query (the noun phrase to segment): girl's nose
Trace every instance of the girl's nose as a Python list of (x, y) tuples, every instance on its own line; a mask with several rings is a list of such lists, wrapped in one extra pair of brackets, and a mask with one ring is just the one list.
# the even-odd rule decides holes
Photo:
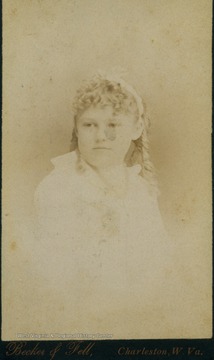
[(96, 141), (99, 142), (105, 141), (107, 137), (106, 134), (106, 128), (103, 126), (101, 126), (97, 128), (96, 137)]

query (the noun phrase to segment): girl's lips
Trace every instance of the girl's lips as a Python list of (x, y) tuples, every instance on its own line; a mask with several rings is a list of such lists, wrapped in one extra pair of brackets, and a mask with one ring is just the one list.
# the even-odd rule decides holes
[(112, 150), (110, 148), (102, 147), (96, 147), (92, 149), (96, 150)]

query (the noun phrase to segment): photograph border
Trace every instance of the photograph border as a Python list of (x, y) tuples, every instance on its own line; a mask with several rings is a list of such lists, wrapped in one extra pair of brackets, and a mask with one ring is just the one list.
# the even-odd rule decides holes
[[(190, 358), (206, 360), (210, 360), (214, 359), (214, 338), (194, 339), (159, 339), (105, 340), (50, 340), (46, 341), (37, 339), (26, 341), (3, 341), (1, 335), (0, 346), (0, 359), (53, 359), (60, 360), (67, 359), (71, 356), (74, 359), (85, 358), (89, 357), (92, 359), (120, 359), (124, 357), (126, 359), (177, 359), (177, 360)], [(214, 169), (213, 165), (214, 151), (213, 146), (214, 136), (212, 131), (212, 182)], [(213, 321), (213, 311), (212, 311), (212, 333), (214, 332)], [(213, 52), (214, 41), (212, 36), (212, 56)], [(212, 200), (214, 200), (213, 190), (214, 188), (212, 183)], [(1, 298), (1, 311), (2, 309), (2, 296)], [(2, 13), (2, 1), (1, 3), (1, 15)], [(2, 15), (1, 17), (1, 27), (2, 25)], [(2, 53), (1, 55), (1, 65), (2, 63)], [(1, 105), (2, 103), (2, 95), (1, 97)], [(2, 321), (1, 323), (1, 331), (2, 329)], [(166, 349), (166, 353), (160, 353), (165, 351)], [(214, 25), (211, 32), (213, 32)], [(213, 303), (212, 304), (212, 310), (213, 310)], [(2, 141), (2, 132), (1, 139)], [(213, 266), (212, 271), (213, 274)], [(212, 287), (213, 290), (213, 282)]]

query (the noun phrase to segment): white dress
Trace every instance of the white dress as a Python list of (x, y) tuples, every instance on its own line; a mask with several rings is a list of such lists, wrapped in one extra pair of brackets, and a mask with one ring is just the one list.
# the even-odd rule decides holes
[[(132, 314), (134, 308), (139, 310), (134, 312), (137, 319), (140, 313), (144, 318), (144, 323), (153, 311), (158, 310), (159, 301), (154, 305), (160, 292), (164, 292), (165, 280), (170, 270), (171, 254), (171, 245), (166, 235), (158, 206), (157, 197), (149, 192), (147, 184), (139, 174), (141, 169), (139, 165), (128, 168), (128, 188), (125, 196), (120, 197), (109, 191), (92, 168), (86, 164), (83, 172), (76, 170), (77, 157), (76, 153), (72, 152), (56, 158), (52, 162), (55, 168), (39, 185), (36, 191), (35, 199), (38, 215), (37, 244), (38, 250), (38, 266), (37, 270), (39, 277), (44, 279), (48, 288), (57, 293), (57, 298), (62, 295), (63, 306), (72, 309), (78, 316), (78, 325), (82, 329), (85, 325), (85, 318), (90, 319), (90, 329), (96, 328), (97, 318), (100, 318), (100, 325), (110, 321), (109, 326), (114, 322), (119, 313)], [(71, 323), (76, 324), (74, 315)]]

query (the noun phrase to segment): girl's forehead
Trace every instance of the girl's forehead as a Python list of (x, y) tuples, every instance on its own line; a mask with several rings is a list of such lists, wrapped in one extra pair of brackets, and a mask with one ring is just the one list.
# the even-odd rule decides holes
[[(102, 119), (109, 118), (118, 118), (123, 116), (126, 114), (127, 117), (127, 113), (122, 109), (117, 109), (117, 110), (111, 105), (102, 106), (98, 105), (94, 105), (92, 106), (91, 106), (82, 112), (80, 118), (90, 118), (97, 119), (104, 118)], [(130, 117), (134, 117), (133, 116), (130, 112)]]

